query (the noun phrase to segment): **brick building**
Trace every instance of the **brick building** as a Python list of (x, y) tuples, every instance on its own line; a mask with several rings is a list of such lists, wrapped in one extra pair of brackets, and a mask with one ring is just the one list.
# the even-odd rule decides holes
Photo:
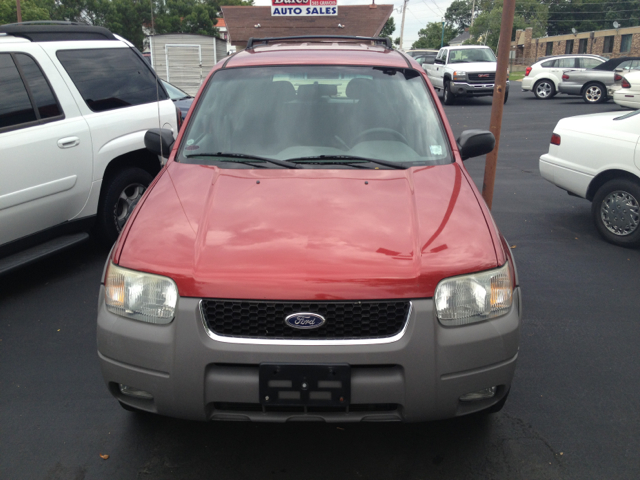
[(531, 65), (541, 57), (552, 55), (585, 53), (600, 55), (609, 58), (617, 58), (623, 56), (640, 56), (640, 26), (631, 27), (554, 36), (550, 37), (532, 38), (532, 28), (516, 31), (516, 40), (511, 42), (511, 55), (513, 63)]

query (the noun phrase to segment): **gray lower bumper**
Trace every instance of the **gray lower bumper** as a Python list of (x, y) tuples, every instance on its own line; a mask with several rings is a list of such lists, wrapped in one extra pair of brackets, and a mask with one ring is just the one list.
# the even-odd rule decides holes
[[(494, 83), (480, 84), (473, 84), (461, 82), (450, 82), (449, 85), (450, 91), (457, 96), (492, 96), (494, 89)], [(509, 89), (509, 81), (507, 81), (506, 88), (507, 93)]]
[[(422, 421), (454, 417), (484, 409), (499, 401), (509, 389), (514, 373), (517, 356), (520, 319), (520, 293), (516, 289), (513, 308), (506, 316), (477, 324), (452, 328), (441, 327), (434, 315), (433, 302), (429, 299), (412, 300), (412, 312), (403, 336), (391, 343), (356, 345), (282, 345), (229, 343), (213, 339), (206, 332), (199, 309), (199, 299), (180, 298), (176, 317), (171, 324), (163, 326), (144, 323), (119, 317), (105, 310), (103, 287), (100, 296), (97, 331), (98, 351), (103, 375), (110, 391), (120, 401), (140, 409), (178, 418), (201, 420), (244, 420), (277, 422), (318, 420), (332, 422), (385, 421)], [(283, 412), (255, 410), (259, 403), (258, 365), (264, 362), (300, 363), (348, 363), (351, 367), (351, 401), (353, 412)], [(499, 386), (495, 398), (471, 403), (459, 402), (459, 396), (493, 386)], [(152, 393), (153, 400), (138, 399), (120, 394), (118, 383)], [(387, 406), (376, 411), (379, 405)]]
[(563, 82), (559, 83), (558, 88), (559, 93), (573, 95), (581, 95), (581, 91), (583, 86), (582, 84), (567, 84), (566, 82)]

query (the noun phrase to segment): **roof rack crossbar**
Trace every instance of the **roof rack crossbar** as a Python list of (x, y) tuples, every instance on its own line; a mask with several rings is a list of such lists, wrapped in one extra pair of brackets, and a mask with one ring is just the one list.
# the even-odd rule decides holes
[(42, 20), (38, 21), (25, 21), (17, 23), (6, 24), (2, 26), (32, 25), (45, 25), (49, 24), (56, 25), (86, 25), (78, 22), (66, 21)]
[(390, 38), (386, 37), (374, 37), (352, 36), (326, 35), (308, 35), (304, 36), (271, 37), (265, 38), (256, 38), (250, 37), (247, 42), (247, 49), (253, 48), (255, 44), (259, 43), (268, 44), (269, 42), (281, 40), (296, 40), (315, 39), (358, 40), (371, 41), (384, 44), (387, 48), (392, 49), (392, 43)]

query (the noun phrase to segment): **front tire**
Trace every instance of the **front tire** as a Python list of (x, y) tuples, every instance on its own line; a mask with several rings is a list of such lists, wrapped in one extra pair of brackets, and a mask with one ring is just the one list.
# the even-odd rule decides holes
[(607, 99), (607, 95), (606, 90), (601, 84), (597, 83), (592, 83), (586, 85), (583, 91), (582, 97), (585, 102), (591, 104), (596, 104), (605, 102)]
[(455, 101), (455, 96), (450, 90), (450, 84), (449, 80), (444, 82), (443, 91), (443, 103), (446, 105), (453, 105)]
[(551, 80), (543, 79), (535, 83), (533, 90), (534, 95), (537, 99), (546, 100), (551, 98), (556, 95), (556, 89), (554, 84)]
[(106, 245), (111, 246), (115, 241), (146, 189), (154, 177), (146, 171), (135, 167), (129, 167), (118, 172), (110, 178), (104, 188), (102, 197), (99, 203), (97, 215), (96, 232), (98, 239)]
[(604, 239), (611, 243), (622, 247), (631, 248), (640, 247), (640, 182), (624, 178), (619, 178), (608, 181), (597, 190), (592, 203), (592, 215), (597, 229)]

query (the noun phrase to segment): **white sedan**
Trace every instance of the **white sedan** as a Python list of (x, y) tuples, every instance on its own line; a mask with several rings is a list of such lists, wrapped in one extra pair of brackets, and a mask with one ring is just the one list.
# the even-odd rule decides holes
[(539, 166), (542, 177), (572, 194), (592, 201), (592, 215), (599, 233), (609, 242), (624, 247), (640, 247), (640, 111), (626, 113), (617, 111), (566, 118), (559, 121), (553, 132), (549, 153), (540, 157)]
[(614, 102), (622, 106), (628, 107), (636, 109), (640, 109), (640, 70), (636, 70), (625, 74), (622, 80), (621, 88), (615, 91), (613, 95)]

